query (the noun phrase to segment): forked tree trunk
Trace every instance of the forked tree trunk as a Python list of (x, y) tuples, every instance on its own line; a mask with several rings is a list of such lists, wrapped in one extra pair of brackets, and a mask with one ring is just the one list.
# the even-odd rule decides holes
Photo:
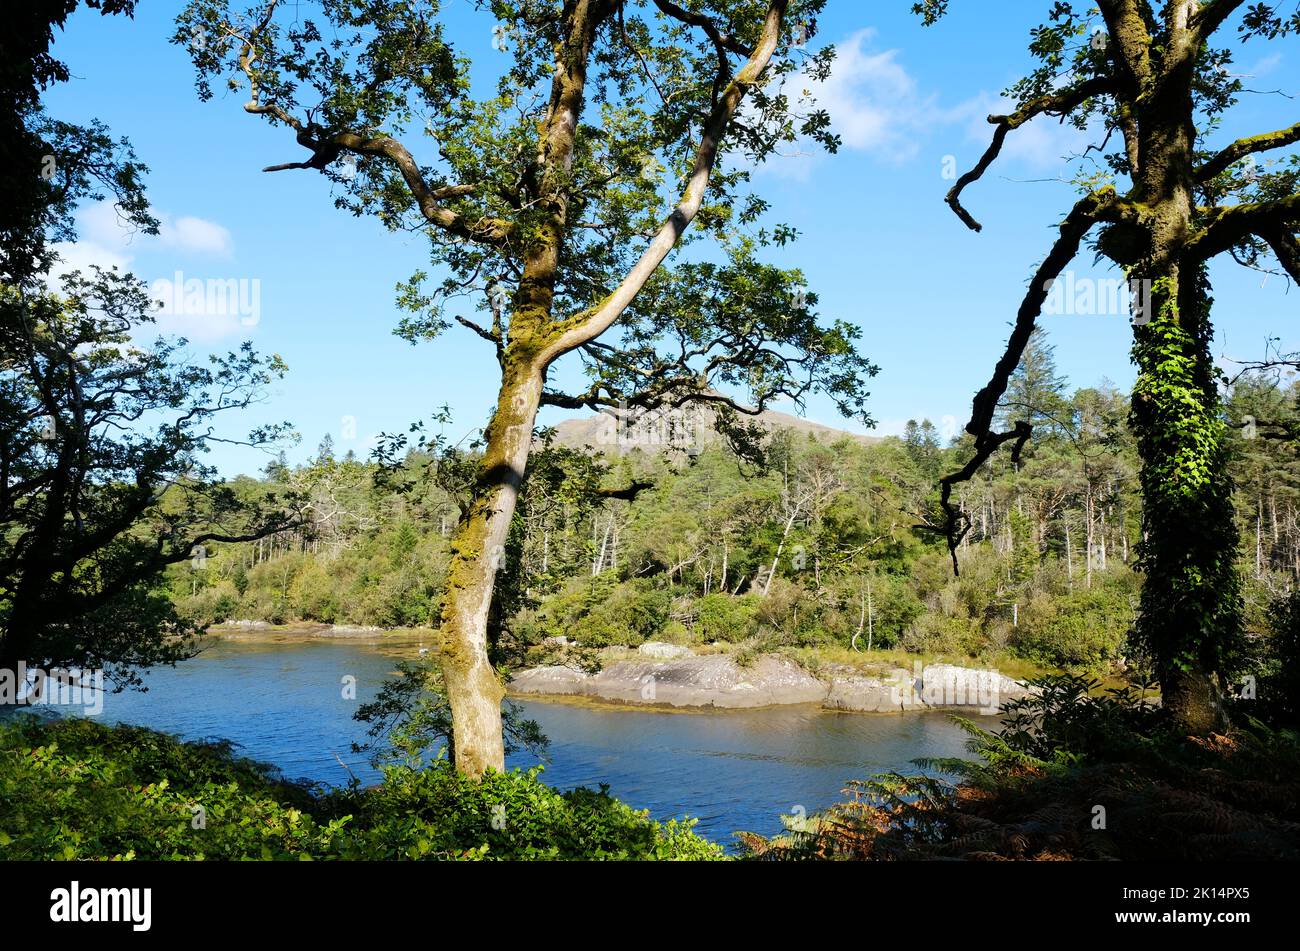
[(441, 663), (453, 722), (453, 754), (458, 771), (476, 779), (489, 769), (504, 769), (504, 750), (500, 704), (505, 692), (489, 660), (487, 634), (497, 571), (503, 567), (508, 535), (524, 475), (546, 370), (555, 359), (597, 338), (615, 322), (675, 246), (700, 209), (723, 136), (748, 88), (761, 78), (777, 47), (788, 0), (770, 0), (761, 36), (745, 64), (718, 93), (702, 129), (694, 164), (683, 196), (619, 286), (583, 318), (554, 323), (555, 292), (568, 224), (569, 186), (590, 58), (600, 25), (617, 11), (616, 4), (576, 0), (565, 4), (566, 33), (557, 45), (551, 99), (539, 142), (538, 224), (524, 251), (524, 264), (501, 354), (502, 380), (496, 410), (486, 432), (485, 448), (470, 506), (454, 537), (440, 628)]
[(453, 760), (459, 772), (478, 779), (488, 770), (504, 770), (504, 748), (501, 713), (504, 689), (488, 655), (488, 622), (497, 571), (505, 567), (506, 543), (525, 471), (543, 383), (543, 372), (530, 367), (506, 374), (500, 390), (497, 407), (487, 429), (485, 453), (479, 467), (473, 503), (454, 536), (440, 626), (440, 657), (445, 689), (454, 721)]

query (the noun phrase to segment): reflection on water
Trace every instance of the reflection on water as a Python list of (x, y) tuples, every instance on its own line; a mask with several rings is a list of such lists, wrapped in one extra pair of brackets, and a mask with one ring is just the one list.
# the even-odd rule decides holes
[[(726, 844), (738, 828), (768, 834), (781, 830), (778, 815), (802, 806), (809, 814), (837, 800), (846, 781), (889, 769), (908, 769), (916, 757), (964, 755), (964, 735), (947, 717), (938, 714), (874, 715), (835, 713), (809, 706), (699, 713), (668, 713), (529, 700), (520, 704), (551, 740), (543, 779), (560, 788), (607, 783), (613, 795), (662, 819), (688, 814), (701, 820), (697, 830)], [(395, 656), (366, 645), (340, 641), (257, 644), (221, 641), (193, 660), (147, 674), (148, 692), (110, 695), (105, 700), (105, 719), (146, 725), (191, 739), (224, 737), (237, 742), (243, 755), (275, 764), (288, 776), (333, 784), (346, 783), (349, 770), (367, 784), (378, 779), (363, 755), (351, 753), (351, 743), (365, 740), (365, 726), (351, 719), (358, 705), (371, 699), (394, 668)], [(356, 700), (344, 699), (344, 677), (356, 677)], [(510, 766), (535, 766), (537, 759), (523, 754), (511, 757)]]

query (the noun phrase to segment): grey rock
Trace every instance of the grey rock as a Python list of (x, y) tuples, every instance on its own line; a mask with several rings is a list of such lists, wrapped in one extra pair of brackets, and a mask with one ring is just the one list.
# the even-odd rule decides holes
[(649, 641), (640, 645), (637, 649), (638, 653), (654, 659), (672, 660), (692, 656), (692, 651), (686, 647), (661, 642)]
[(539, 667), (515, 673), (508, 689), (518, 695), (586, 697), (615, 703), (677, 707), (738, 709), (814, 702), (832, 710), (887, 713), (926, 709), (958, 709), (969, 713), (996, 714), (1002, 703), (1030, 694), (1030, 688), (995, 671), (938, 664), (916, 669), (893, 668), (871, 675), (843, 666), (828, 669), (821, 680), (783, 656), (763, 655), (749, 667), (740, 667), (729, 654), (694, 655), (689, 654), (671, 659), (617, 660), (594, 675), (564, 666)]
[(791, 661), (768, 655), (761, 657), (751, 666), (742, 668), (728, 655), (710, 655), (663, 662), (624, 661), (614, 664), (597, 674), (592, 683), (595, 696), (623, 702), (660, 704), (679, 707), (749, 708), (776, 705), (821, 702), (829, 691), (825, 684)]
[(580, 696), (585, 695), (589, 675), (569, 667), (559, 666), (545, 666), (516, 672), (512, 677), (509, 684), (509, 691), (520, 694), (543, 695), (569, 695)]
[(910, 672), (902, 668), (894, 668), (875, 676), (866, 675), (847, 669), (832, 675), (830, 691), (823, 706), (830, 709), (858, 712), (900, 712), (917, 709), (924, 706)]
[(827, 685), (785, 658), (763, 656), (750, 667), (742, 668), (728, 655), (688, 656), (668, 661), (618, 661), (592, 676), (566, 667), (533, 668), (514, 675), (509, 689), (517, 694), (583, 696), (618, 703), (690, 707), (749, 708), (775, 705), (822, 702), (828, 693)]
[(334, 624), (328, 630), (328, 636), (347, 637), (370, 636), (384, 633), (385, 629), (377, 626), (364, 625)]
[(1003, 703), (1029, 695), (1031, 691), (1023, 684), (1001, 674), (996, 670), (966, 668), (948, 664), (927, 665), (922, 672), (921, 699), (927, 707), (974, 710), (987, 715), (996, 714)]

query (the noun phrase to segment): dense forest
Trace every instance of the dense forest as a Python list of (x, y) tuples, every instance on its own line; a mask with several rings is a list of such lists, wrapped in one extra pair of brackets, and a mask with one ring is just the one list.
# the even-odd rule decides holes
[[(1071, 391), (1057, 372), (1046, 334), (1040, 331), (1013, 377), (1001, 411), (1009, 419), (1030, 418), (1037, 434), (1016, 465), (1007, 454), (990, 460), (956, 495), (973, 523), (958, 552), (958, 575), (937, 532), (937, 479), (969, 454), (969, 437), (944, 442), (930, 421), (910, 422), (903, 436), (874, 440), (774, 431), (760, 460), (745, 459), (717, 440), (689, 453), (673, 446), (567, 447), (544, 431), (503, 560), (510, 563), (498, 598), (497, 647), (504, 659), (536, 659), (567, 640), (592, 648), (660, 640), (689, 645), (723, 641), (768, 650), (784, 647), (873, 647), (988, 659), (1015, 656), (1047, 667), (1103, 673), (1127, 666), (1142, 674), (1144, 660), (1128, 643), (1141, 582), (1132, 555), (1141, 532), (1141, 503), (1126, 395), (1108, 384)], [(243, 479), (239, 491), (301, 497), (301, 525), (250, 543), (214, 547), (170, 571), (168, 590), (183, 615), (203, 625), (243, 619), (397, 627), (432, 627), (464, 491), (455, 479), (474, 458), (473, 450), (408, 450), (397, 463), (335, 455), (328, 435), (307, 465), (270, 464), (261, 480)], [(1224, 408), (1235, 433), (1233, 463), (1252, 631), (1264, 632), (1271, 604), (1300, 578), (1300, 470), (1293, 443), (1280, 438), (1298, 418), (1293, 383), (1253, 372), (1236, 381)]]

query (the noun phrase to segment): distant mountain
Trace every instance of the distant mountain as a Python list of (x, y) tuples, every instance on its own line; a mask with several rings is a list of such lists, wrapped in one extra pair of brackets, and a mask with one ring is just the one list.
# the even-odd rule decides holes
[[(588, 448), (595, 450), (616, 453), (636, 448), (646, 451), (693, 451), (721, 441), (713, 425), (712, 410), (707, 407), (692, 408), (648, 414), (630, 425), (623, 424), (621, 416), (614, 410), (586, 417), (565, 420), (556, 425), (556, 444), (575, 449)], [(755, 417), (742, 417), (746, 422), (757, 422), (771, 432), (787, 430), (829, 443), (846, 438), (865, 444), (879, 443), (883, 438), (849, 432), (782, 412), (766, 411)]]

